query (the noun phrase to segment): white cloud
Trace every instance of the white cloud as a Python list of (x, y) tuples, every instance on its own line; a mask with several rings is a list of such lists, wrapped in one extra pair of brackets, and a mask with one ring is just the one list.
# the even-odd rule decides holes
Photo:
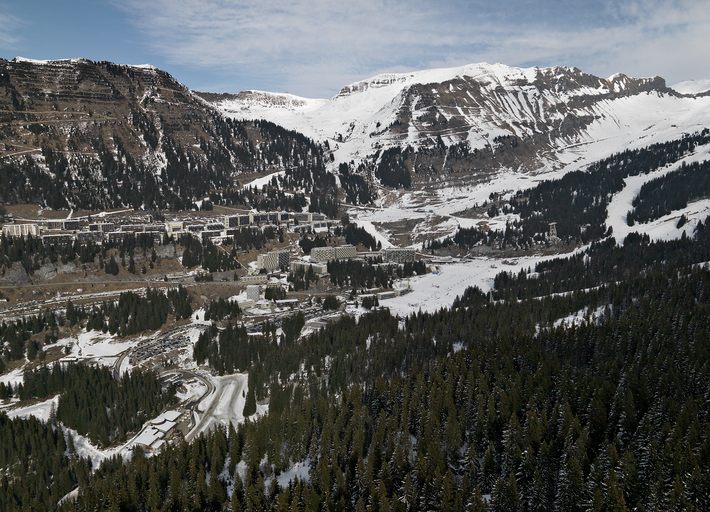
[(2, 4), (0, 4), (0, 49), (9, 50), (13, 50), (18, 40), (16, 32), (22, 24), (21, 20), (5, 12), (2, 12)]
[[(493, 15), (484, 8), (466, 9), (454, 0), (438, 2), (419, 0), (361, 0), (354, 2), (323, 0), (152, 0), (124, 0), (121, 4), (145, 35), (152, 50), (172, 63), (242, 77), (234, 87), (274, 88), (302, 94), (333, 94), (343, 85), (381, 71), (464, 63), (485, 60), (511, 64), (574, 65), (591, 72), (607, 74), (618, 71), (642, 75), (660, 74), (674, 81), (704, 73), (704, 65), (710, 56), (710, 10), (706, 0), (632, 0), (599, 2), (599, 18), (567, 28), (569, 20), (543, 19), (534, 15), (535, 3), (520, 2), (520, 20)], [(589, 16), (589, 8), (580, 15)]]

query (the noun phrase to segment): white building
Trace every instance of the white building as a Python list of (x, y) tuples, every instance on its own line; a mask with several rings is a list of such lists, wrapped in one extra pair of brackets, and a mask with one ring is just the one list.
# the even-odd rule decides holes
[(264, 274), (257, 274), (255, 275), (250, 275), (242, 276), (239, 280), (244, 284), (266, 284), (269, 278)]
[(5, 224), (2, 228), (3, 233), (5, 236), (22, 237), (26, 237), (30, 235), (35, 236), (39, 235), (40, 229), (37, 224)]
[(166, 221), (165, 224), (165, 230), (169, 237), (175, 235), (182, 233), (184, 230), (184, 221)]
[(268, 271), (280, 269), (284, 270), (288, 268), (290, 259), (290, 254), (286, 251), (272, 251), (272, 252), (260, 254), (257, 255), (257, 267)]
[(311, 261), (318, 263), (325, 262), (335, 259), (335, 248), (329, 246), (327, 247), (315, 247), (311, 249), (310, 256)]
[(307, 272), (310, 267), (316, 275), (322, 275), (327, 274), (328, 271), (326, 263), (314, 263), (300, 260), (291, 262), (290, 267), (291, 271), (304, 270), (302, 271)]
[(353, 245), (348, 244), (335, 247), (315, 247), (311, 249), (310, 257), (311, 261), (318, 263), (326, 262), (331, 260), (340, 259), (349, 259), (357, 257), (357, 253), (356, 249)]
[(257, 285), (247, 285), (246, 290), (247, 300), (258, 302), (260, 299), (261, 286)]
[(351, 259), (357, 257), (357, 253), (356, 249), (353, 245), (348, 244), (335, 247), (335, 259)]

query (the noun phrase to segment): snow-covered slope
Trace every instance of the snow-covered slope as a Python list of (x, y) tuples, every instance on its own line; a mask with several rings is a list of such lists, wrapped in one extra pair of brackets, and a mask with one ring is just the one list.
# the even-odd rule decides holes
[(620, 74), (602, 79), (573, 68), (520, 68), (484, 63), (451, 68), (379, 75), (347, 86), (331, 99), (308, 99), (290, 95), (250, 91), (220, 97), (212, 102), (225, 114), (235, 118), (254, 119), (263, 118), (328, 143), (334, 152), (335, 162), (363, 159), (379, 150), (394, 146), (435, 147), (440, 140), (447, 146), (466, 141), (470, 150), (495, 151), (513, 137), (524, 144), (515, 144), (515, 167), (529, 171), (556, 169), (579, 159), (586, 161), (586, 149), (596, 158), (629, 147), (654, 142), (649, 137), (671, 138), (710, 124), (710, 99), (685, 97), (666, 86), (665, 81), (659, 77), (639, 79)]
[(705, 80), (693, 80), (681, 82), (674, 85), (671, 88), (678, 92), (682, 94), (698, 94), (708, 92), (710, 91), (710, 79)]

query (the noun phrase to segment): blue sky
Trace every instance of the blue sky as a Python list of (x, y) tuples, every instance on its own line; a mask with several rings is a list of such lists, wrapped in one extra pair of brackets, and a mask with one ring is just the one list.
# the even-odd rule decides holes
[(605, 77), (618, 71), (637, 76), (663, 75), (669, 82), (710, 77), (710, 2), (706, 0), (511, 0), (502, 1), (464, 0), (351, 0), (0, 0), (0, 55), (9, 58), (19, 55), (36, 59), (82, 57), (134, 64), (150, 63), (166, 70), (194, 89), (218, 91), (253, 89), (285, 91), (307, 96), (333, 96), (343, 85), (382, 72), (457, 65), (483, 61), (525, 66), (571, 65)]

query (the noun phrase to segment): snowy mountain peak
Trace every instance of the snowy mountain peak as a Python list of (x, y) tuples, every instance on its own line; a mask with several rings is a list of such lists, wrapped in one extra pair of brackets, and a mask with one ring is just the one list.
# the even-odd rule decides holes
[[(98, 63), (87, 58), (80, 57), (74, 58), (52, 59), (38, 59), (28, 58), (20, 56), (15, 56), (10, 62), (18, 64), (24, 64), (44, 66), (73, 66), (79, 64), (92, 65)], [(136, 69), (146, 71), (155, 72), (160, 70), (156, 66), (147, 63), (143, 64), (118, 64), (110, 63), (113, 65)]]
[[(308, 99), (290, 95), (257, 91), (220, 95), (197, 93), (227, 115), (239, 119), (265, 119), (329, 144), (335, 164), (376, 158), (389, 148), (427, 149), (438, 152), (456, 145), (461, 159), (474, 158), (527, 171), (555, 168), (582, 152), (582, 146), (608, 140), (601, 156), (624, 149), (631, 141), (647, 137), (653, 127), (656, 133), (667, 131), (672, 136), (694, 129), (706, 122), (700, 110), (704, 105), (667, 87), (665, 80), (659, 77), (634, 78), (620, 72), (605, 79), (573, 67), (520, 68), (501, 64), (477, 63), (463, 66), (398, 73), (383, 73), (345, 86), (332, 99)], [(433, 174), (440, 163), (426, 163)], [(444, 155), (442, 166), (450, 165), (451, 159)], [(504, 151), (509, 158), (501, 164)]]
[(37, 65), (60, 64), (73, 64), (83, 62), (90, 62), (90, 60), (83, 58), (76, 58), (54, 59), (35, 59), (19, 56), (14, 57), (11, 62), (20, 63), (24, 63)]
[(315, 103), (326, 101), (327, 100), (312, 99), (298, 96), (287, 93), (277, 93), (255, 90), (240, 91), (235, 96), (236, 99), (245, 103), (249, 103), (255, 106), (270, 107), (276, 107), (293, 109), (311, 106)]
[[(524, 80), (531, 83), (540, 71), (540, 68), (520, 68), (508, 66), (503, 64), (476, 63), (462, 66), (445, 68), (431, 69), (400, 73), (382, 73), (361, 81), (356, 82), (343, 87), (336, 97), (349, 95), (358, 92), (364, 92), (370, 89), (392, 86), (404, 87), (417, 84), (422, 85), (433, 83), (443, 83), (461, 77), (470, 77), (484, 83), (495, 83), (504, 84)], [(548, 68), (547, 71), (557, 68)]]

